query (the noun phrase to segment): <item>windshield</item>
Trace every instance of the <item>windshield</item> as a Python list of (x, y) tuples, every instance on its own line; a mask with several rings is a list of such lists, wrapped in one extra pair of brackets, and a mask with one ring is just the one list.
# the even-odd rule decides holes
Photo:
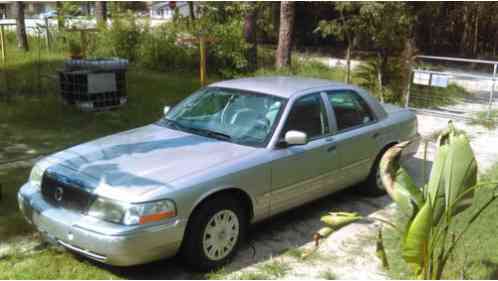
[(203, 89), (184, 100), (172, 109), (163, 120), (169, 127), (224, 140), (248, 145), (259, 146), (264, 145), (271, 134), (275, 123), (283, 107), (284, 99), (278, 97), (239, 90), (221, 88), (209, 87)]

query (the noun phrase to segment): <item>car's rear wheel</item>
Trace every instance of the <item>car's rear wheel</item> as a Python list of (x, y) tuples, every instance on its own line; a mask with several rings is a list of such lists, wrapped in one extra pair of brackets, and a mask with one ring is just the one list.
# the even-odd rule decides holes
[(229, 262), (236, 252), (244, 238), (248, 223), (246, 211), (238, 201), (228, 196), (219, 196), (207, 201), (194, 211), (188, 225), (181, 253), (186, 263), (197, 270), (206, 271), (219, 267)]

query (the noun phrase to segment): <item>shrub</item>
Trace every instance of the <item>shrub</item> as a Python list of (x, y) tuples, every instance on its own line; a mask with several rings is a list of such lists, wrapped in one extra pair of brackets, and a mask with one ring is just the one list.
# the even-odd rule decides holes
[(138, 50), (142, 40), (142, 34), (147, 34), (149, 31), (149, 26), (148, 22), (140, 23), (137, 20), (136, 16), (130, 12), (128, 13), (118, 14), (113, 17), (112, 24), (107, 28), (102, 28), (95, 36), (95, 40), (88, 47), (88, 54), (93, 57), (118, 57), (127, 59), (133, 62), (138, 59)]
[(258, 76), (281, 75), (290, 76), (298, 76), (316, 78), (332, 80), (339, 81), (343, 81), (345, 74), (345, 70), (341, 68), (331, 68), (318, 61), (310, 59), (299, 59), (295, 58), (297, 59), (293, 59), (292, 64), (290, 68), (283, 68), (279, 69), (271, 68), (262, 68), (256, 71), (253, 75)]
[(151, 29), (147, 33), (143, 34), (141, 43), (138, 50), (139, 58), (139, 64), (150, 69), (163, 71), (180, 69), (184, 70), (189, 69), (196, 69), (199, 63), (198, 58), (199, 51), (196, 43), (188, 45), (184, 44), (179, 44), (177, 39), (181, 32), (177, 27), (177, 26), (171, 23), (167, 23)]
[(237, 18), (234, 18), (223, 24), (214, 24), (212, 27), (212, 34), (214, 41), (208, 48), (208, 60), (212, 60), (208, 63), (208, 67), (215, 67), (217, 72), (221, 74), (224, 77), (229, 78), (234, 77), (246, 72), (248, 64), (246, 57), (248, 46), (245, 41), (243, 35), (243, 21)]

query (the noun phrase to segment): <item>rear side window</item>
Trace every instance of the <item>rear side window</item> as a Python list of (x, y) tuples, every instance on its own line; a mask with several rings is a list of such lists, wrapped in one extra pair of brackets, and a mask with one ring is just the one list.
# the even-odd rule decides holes
[(304, 132), (310, 139), (320, 137), (328, 132), (327, 116), (320, 94), (317, 93), (302, 97), (294, 103), (286, 121), (282, 137), (284, 136), (286, 132), (293, 130)]
[(368, 105), (363, 99), (363, 98), (356, 93), (352, 91), (335, 91), (327, 93), (327, 95), (331, 106), (334, 111), (338, 128), (339, 131), (363, 125), (374, 121), (373, 115), (371, 110)]

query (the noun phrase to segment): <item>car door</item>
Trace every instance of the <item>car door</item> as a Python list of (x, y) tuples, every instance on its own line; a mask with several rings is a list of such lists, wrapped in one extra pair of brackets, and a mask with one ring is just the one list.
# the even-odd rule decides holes
[(353, 90), (346, 89), (342, 90), (327, 91), (327, 95), (328, 101), (332, 109), (333, 117), (337, 130), (333, 137), (337, 148), (337, 155), (339, 159), (340, 173), (336, 175), (335, 184), (325, 187), (334, 191), (355, 184), (365, 179), (369, 174), (371, 165), (375, 159), (378, 145), (376, 140), (379, 136), (379, 125), (373, 112), (363, 98)]
[(323, 177), (327, 172), (336, 168), (333, 159), (338, 159), (335, 157), (335, 146), (330, 143), (329, 116), (322, 96), (319, 92), (301, 97), (294, 102), (288, 115), (283, 128), (280, 133), (280, 138), (283, 139), (287, 131), (294, 130), (300, 131), (306, 133), (308, 137), (308, 143), (304, 145), (299, 145), (287, 147), (278, 147), (273, 150), (275, 160), (272, 163), (272, 181), (271, 204), (271, 213), (274, 214), (307, 202), (319, 197), (323, 194)]

